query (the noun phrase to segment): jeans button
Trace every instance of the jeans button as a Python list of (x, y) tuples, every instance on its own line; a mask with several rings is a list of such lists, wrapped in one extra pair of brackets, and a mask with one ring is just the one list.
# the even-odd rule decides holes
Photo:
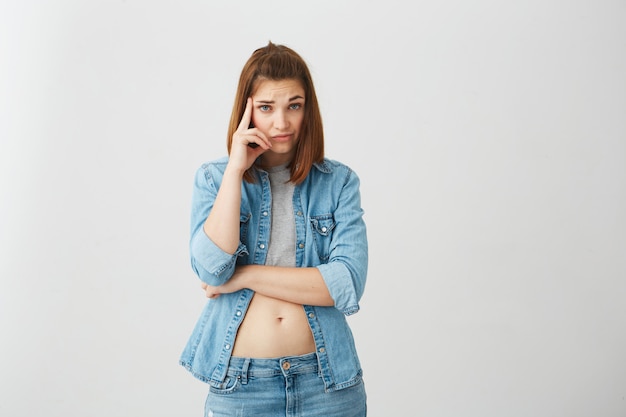
[(284, 363), (283, 361), (282, 367), (285, 371), (290, 369), (290, 365), (291, 366), (289, 362), (285, 361)]

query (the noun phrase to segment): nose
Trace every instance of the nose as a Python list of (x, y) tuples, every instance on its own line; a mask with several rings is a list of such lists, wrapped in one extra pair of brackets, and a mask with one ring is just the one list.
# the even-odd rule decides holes
[(274, 117), (274, 127), (279, 130), (284, 130), (288, 128), (289, 124), (289, 122), (287, 116), (284, 111), (276, 111)]

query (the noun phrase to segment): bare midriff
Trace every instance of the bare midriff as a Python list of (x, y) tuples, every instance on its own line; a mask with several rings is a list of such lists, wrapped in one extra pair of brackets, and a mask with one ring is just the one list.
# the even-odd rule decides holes
[(315, 351), (315, 343), (302, 305), (268, 297), (257, 293), (253, 296), (244, 319), (238, 331), (233, 351), (233, 356), (256, 358), (272, 358), (307, 354)]

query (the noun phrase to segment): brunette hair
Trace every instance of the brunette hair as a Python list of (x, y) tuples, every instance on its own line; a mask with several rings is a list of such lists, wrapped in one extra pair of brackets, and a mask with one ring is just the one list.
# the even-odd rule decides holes
[[(322, 120), (312, 78), (308, 68), (301, 56), (287, 46), (274, 44), (270, 41), (266, 46), (255, 50), (244, 66), (240, 76), (230, 120), (227, 137), (227, 148), (230, 155), (233, 135), (242, 119), (247, 100), (255, 91), (260, 81), (267, 80), (278, 81), (288, 79), (298, 80), (303, 88), (305, 94), (304, 119), (300, 130), (294, 158), (290, 165), (290, 180), (296, 184), (300, 183), (305, 179), (314, 163), (323, 161), (324, 155), (324, 142)], [(248, 182), (254, 182), (254, 165), (244, 173), (244, 179)]]

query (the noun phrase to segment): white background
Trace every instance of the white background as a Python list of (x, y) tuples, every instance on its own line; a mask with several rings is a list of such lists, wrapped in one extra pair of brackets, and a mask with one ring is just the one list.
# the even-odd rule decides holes
[(271, 41), (293, 47), (309, 63), (316, 85), (326, 129), (327, 156), (351, 165), (360, 176), (370, 242), (370, 274), (360, 313), (350, 318), (364, 369), (371, 416), (626, 417), (626, 4), (623, 0), (437, 1), (148, 1), (1, 1), (0, 8), (0, 416), (185, 417), (201, 416), (207, 387), (178, 365), (178, 358), (205, 301), (188, 260), (188, 224), (193, 173), (203, 161), (225, 155), (226, 130), (239, 72), (253, 50)]

